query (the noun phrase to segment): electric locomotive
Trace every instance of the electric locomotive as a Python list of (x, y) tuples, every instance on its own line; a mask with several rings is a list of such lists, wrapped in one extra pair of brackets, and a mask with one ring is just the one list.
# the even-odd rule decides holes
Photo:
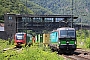
[[(51, 49), (54, 49), (55, 50), (56, 49), (56, 50), (58, 49), (58, 51), (59, 53), (71, 53), (75, 51), (77, 46), (77, 40), (76, 40), (76, 31), (75, 28), (70, 28), (70, 27), (63, 27), (63, 28), (59, 28), (56, 31), (53, 31), (50, 33), (50, 47), (51, 47)], [(58, 48), (56, 49), (56, 48)]]
[(24, 46), (29, 45), (29, 47), (32, 43), (32, 36), (29, 34), (27, 34), (22, 32), (20, 33), (16, 33), (14, 37), (14, 45), (15, 43), (16, 47), (21, 47), (19, 46), (26, 45)]
[(59, 28), (57, 29), (58, 33), (58, 42), (59, 48), (59, 52), (66, 53), (71, 53), (75, 51), (77, 46), (76, 33), (76, 32), (75, 28), (63, 27), (65, 28)]

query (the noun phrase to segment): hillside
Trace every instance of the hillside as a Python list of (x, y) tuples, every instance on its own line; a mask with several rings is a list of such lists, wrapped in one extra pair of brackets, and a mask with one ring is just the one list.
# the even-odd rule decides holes
[[(72, 0), (41, 0), (43, 1), (39, 0), (28, 0), (37, 4), (38, 4), (38, 5), (50, 10), (55, 14), (61, 14), (62, 10), (64, 10), (64, 14), (71, 14), (72, 2)], [(90, 1), (88, 0), (73, 0), (73, 6), (74, 14), (78, 14), (78, 12), (81, 13), (81, 12), (86, 13), (90, 12)]]
[[(26, 12), (25, 8), (27, 7), (23, 4), (23, 3), (18, 0), (0, 0), (0, 20), (3, 20), (3, 15), (6, 13), (21, 13), (25, 14)], [(28, 11), (28, 13), (33, 14), (33, 11), (29, 9), (27, 9)]]
[[(39, 15), (43, 15), (48, 14), (48, 15), (53, 14), (55, 13), (53, 13), (48, 9), (44, 8), (44, 7), (39, 5), (35, 3), (30, 0), (31, 1), (27, 0), (27, 7), (31, 9), (34, 13), (35, 14)], [(19, 1), (24, 2), (22, 3), (26, 5), (26, 1), (25, 0), (21, 0)]]

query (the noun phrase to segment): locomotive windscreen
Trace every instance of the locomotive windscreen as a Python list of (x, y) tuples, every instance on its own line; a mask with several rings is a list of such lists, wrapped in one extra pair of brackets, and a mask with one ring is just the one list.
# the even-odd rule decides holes
[(16, 39), (19, 40), (23, 40), (24, 36), (24, 34), (16, 34)]
[(60, 36), (63, 37), (75, 37), (75, 30), (60, 30)]

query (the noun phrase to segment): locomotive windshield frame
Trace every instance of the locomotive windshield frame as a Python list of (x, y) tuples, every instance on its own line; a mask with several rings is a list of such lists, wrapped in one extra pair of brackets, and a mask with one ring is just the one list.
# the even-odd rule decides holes
[(75, 28), (65, 27), (61, 27), (63, 28), (59, 28), (57, 29), (58, 33), (58, 38), (76, 38), (76, 32)]
[(60, 30), (60, 37), (75, 37), (75, 30)]

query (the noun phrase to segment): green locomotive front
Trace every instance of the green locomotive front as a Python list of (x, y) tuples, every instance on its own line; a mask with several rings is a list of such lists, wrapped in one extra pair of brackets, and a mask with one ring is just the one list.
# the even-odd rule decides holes
[(76, 32), (75, 28), (63, 27), (65, 28), (59, 28), (57, 29), (58, 33), (58, 42), (59, 48), (59, 52), (66, 53), (70, 53), (75, 51), (77, 46), (76, 33)]

